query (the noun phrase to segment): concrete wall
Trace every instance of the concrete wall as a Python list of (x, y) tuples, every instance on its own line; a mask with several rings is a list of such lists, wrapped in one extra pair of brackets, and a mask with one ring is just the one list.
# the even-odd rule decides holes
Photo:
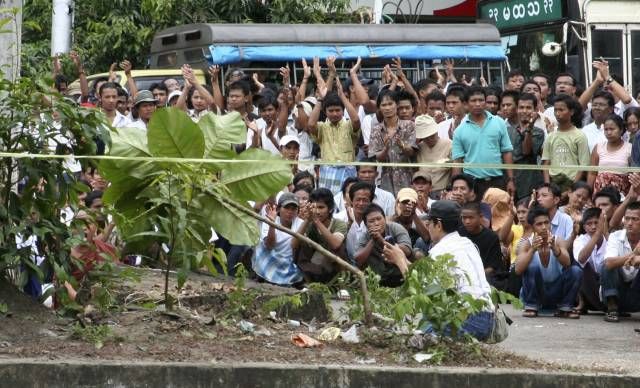
[(65, 387), (102, 387), (106, 388), (147, 387), (188, 388), (221, 387), (230, 388), (241, 387), (264, 388), (314, 387), (403, 388), (425, 387), (442, 388), (479, 388), (516, 387), (520, 388), (539, 387), (579, 387), (583, 388), (602, 387), (630, 388), (640, 386), (640, 376), (620, 376), (596, 374), (552, 373), (541, 371), (514, 371), (472, 368), (391, 368), (254, 364), (223, 365), (219, 364), (98, 362), (94, 363), (66, 362), (39, 362), (16, 360), (12, 361), (0, 361), (0, 386), (7, 387), (61, 388)]

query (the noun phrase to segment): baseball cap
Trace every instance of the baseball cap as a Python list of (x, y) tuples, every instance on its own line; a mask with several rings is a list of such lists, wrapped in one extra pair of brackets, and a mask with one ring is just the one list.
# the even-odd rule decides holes
[(435, 202), (431, 205), (429, 214), (430, 218), (436, 218), (444, 220), (453, 220), (459, 218), (461, 209), (460, 205), (456, 202), (448, 200), (440, 200)]
[(281, 146), (285, 146), (291, 142), (294, 142), (300, 145), (300, 143), (297, 137), (298, 136), (290, 135), (284, 135), (280, 140), (279, 145)]
[(421, 139), (426, 138), (435, 134), (438, 132), (437, 125), (435, 121), (431, 116), (427, 115), (421, 115), (415, 118), (415, 122), (416, 138)]
[(183, 93), (179, 90), (173, 90), (168, 96), (167, 101), (171, 101), (172, 98), (181, 96), (182, 94)]
[(408, 188), (404, 188), (400, 190), (399, 190), (397, 195), (397, 199), (399, 202), (403, 202), (407, 200), (414, 202), (412, 203), (416, 203), (418, 199), (418, 195), (416, 191), (414, 189)]
[(423, 171), (419, 170), (414, 173), (412, 178), (412, 182), (419, 178), (422, 178), (429, 182), (432, 182), (432, 177), (427, 173)]
[(278, 207), (286, 207), (287, 205), (294, 204), (299, 207), (299, 202), (296, 196), (292, 193), (287, 192), (281, 194), (278, 200)]
[(156, 103), (157, 101), (153, 96), (152, 92), (148, 90), (142, 90), (138, 92), (138, 93), (135, 97), (134, 102), (134, 106), (136, 106), (141, 103), (145, 102), (149, 102)]

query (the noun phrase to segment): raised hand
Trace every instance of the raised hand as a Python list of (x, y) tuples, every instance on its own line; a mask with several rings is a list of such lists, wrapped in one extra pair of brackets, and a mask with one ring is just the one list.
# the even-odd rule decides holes
[(302, 61), (303, 73), (303, 77), (304, 79), (308, 79), (311, 75), (311, 69), (308, 65), (305, 58), (302, 58), (301, 63)]
[(404, 74), (401, 63), (401, 59), (398, 57), (393, 59), (392, 60), (392, 65), (390, 65), (394, 68), (395, 72), (396, 75), (401, 78), (404, 77)]
[(283, 87), (285, 88), (289, 88), (290, 86), (290, 70), (288, 65), (285, 67), (281, 67), (279, 71), (282, 78)]
[(313, 58), (313, 71), (316, 78), (321, 78), (321, 69), (319, 56), (318, 58), (317, 56)]
[(330, 56), (326, 58), (327, 67), (331, 73), (336, 73), (335, 60), (336, 60), (335, 56)]
[(217, 65), (213, 65), (208, 68), (208, 71), (211, 78), (212, 83), (217, 83), (219, 79), (220, 69), (221, 68)]
[(447, 75), (453, 74), (454, 68), (454, 60), (452, 59), (446, 59), (445, 61), (444, 59), (445, 71)]
[(131, 74), (132, 66), (131, 62), (125, 59), (120, 64), (120, 68), (126, 73), (124, 74), (128, 76)]
[(604, 82), (610, 77), (609, 66), (608, 62), (605, 60), (601, 60), (603, 61), (593, 61), (593, 67), (598, 70), (597, 71), (596, 79), (600, 80), (600, 81)]
[(109, 82), (115, 82), (117, 79), (116, 71), (117, 67), (117, 63), (113, 62), (115, 63), (112, 63), (109, 69), (109, 78), (108, 76)]
[(73, 50), (71, 52), (70, 50), (69, 56), (73, 63), (76, 68), (79, 72), (82, 68), (82, 66), (80, 58), (77, 52)]
[(351, 75), (356, 74), (358, 73), (361, 67), (361, 57), (358, 57), (356, 63), (351, 67), (350, 72)]
[(266, 217), (273, 222), (277, 221), (276, 220), (277, 214), (277, 208), (275, 204), (273, 204), (269, 203), (265, 205), (266, 207)]

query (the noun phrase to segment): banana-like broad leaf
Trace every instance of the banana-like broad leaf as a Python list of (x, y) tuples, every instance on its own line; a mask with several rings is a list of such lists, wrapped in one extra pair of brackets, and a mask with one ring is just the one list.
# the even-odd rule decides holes
[(207, 220), (216, 233), (225, 237), (231, 244), (238, 245), (248, 245), (253, 246), (258, 243), (260, 235), (257, 225), (257, 220), (228, 204), (224, 201), (233, 201), (226, 198), (222, 200), (215, 196), (203, 194), (196, 200), (201, 206), (201, 214), (203, 220)]
[[(112, 183), (117, 183), (127, 181), (132, 177), (138, 179), (145, 179), (159, 172), (159, 168), (151, 162), (131, 160), (102, 160), (99, 165), (99, 170), (104, 177)], [(144, 130), (137, 128), (119, 128), (117, 132), (111, 132), (112, 142), (109, 155), (113, 156), (130, 157), (150, 157), (151, 155), (147, 146), (146, 134)]]
[(292, 180), (292, 174), (289, 165), (282, 163), (276, 163), (282, 158), (272, 154), (268, 151), (254, 148), (250, 148), (233, 159), (238, 160), (255, 160), (260, 162), (248, 163), (230, 163), (226, 169), (222, 173), (221, 179), (218, 183), (225, 185), (231, 192), (230, 197), (239, 201), (261, 201), (266, 199), (283, 189)]
[(202, 158), (204, 154), (204, 136), (201, 129), (188, 116), (185, 112), (175, 108), (164, 108), (155, 112), (149, 123), (147, 132), (148, 146), (152, 155), (160, 157), (189, 158)]
[(217, 115), (213, 113), (209, 113), (202, 117), (198, 123), (204, 135), (205, 141), (205, 158), (216, 159), (226, 159), (230, 157), (231, 146), (234, 144), (243, 144), (246, 140), (246, 135), (247, 131), (245, 123), (239, 113), (232, 112), (225, 115)]

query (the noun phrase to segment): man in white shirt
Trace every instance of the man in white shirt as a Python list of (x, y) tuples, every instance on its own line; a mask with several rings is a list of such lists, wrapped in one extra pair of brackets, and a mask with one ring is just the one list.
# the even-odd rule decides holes
[(604, 264), (601, 270), (601, 282), (603, 302), (607, 304), (607, 313), (604, 319), (608, 322), (619, 322), (619, 312), (635, 312), (640, 311), (640, 279), (638, 275), (640, 264), (640, 202), (632, 202), (627, 206), (624, 217), (624, 229), (611, 233), (607, 242)]
[(111, 82), (107, 82), (102, 84), (98, 92), (100, 109), (104, 113), (114, 129), (128, 126), (130, 124), (130, 120), (116, 109), (118, 104), (118, 90), (119, 86), (115, 83)]
[(590, 152), (592, 152), (596, 145), (600, 143), (606, 142), (606, 138), (604, 134), (604, 130), (603, 126), (604, 122), (609, 115), (613, 113), (615, 102), (613, 97), (610, 93), (603, 91), (595, 92), (591, 105), (591, 114), (594, 121), (582, 128), (583, 133), (586, 135), (588, 142)]
[[(443, 255), (452, 255), (456, 265), (451, 269), (458, 279), (457, 287), (459, 292), (468, 294), (485, 302), (485, 308), (480, 312), (469, 317), (462, 325), (462, 332), (469, 334), (481, 341), (486, 340), (490, 335), (494, 321), (494, 307), (491, 300), (491, 288), (486, 278), (482, 261), (478, 249), (468, 238), (460, 236), (457, 231), (460, 223), (460, 204), (447, 200), (440, 200), (433, 204), (429, 216), (428, 229), (433, 245), (429, 253), (431, 257), (437, 257)], [(384, 253), (385, 259), (397, 265), (403, 275), (407, 273), (409, 264), (408, 259), (386, 242)]]

